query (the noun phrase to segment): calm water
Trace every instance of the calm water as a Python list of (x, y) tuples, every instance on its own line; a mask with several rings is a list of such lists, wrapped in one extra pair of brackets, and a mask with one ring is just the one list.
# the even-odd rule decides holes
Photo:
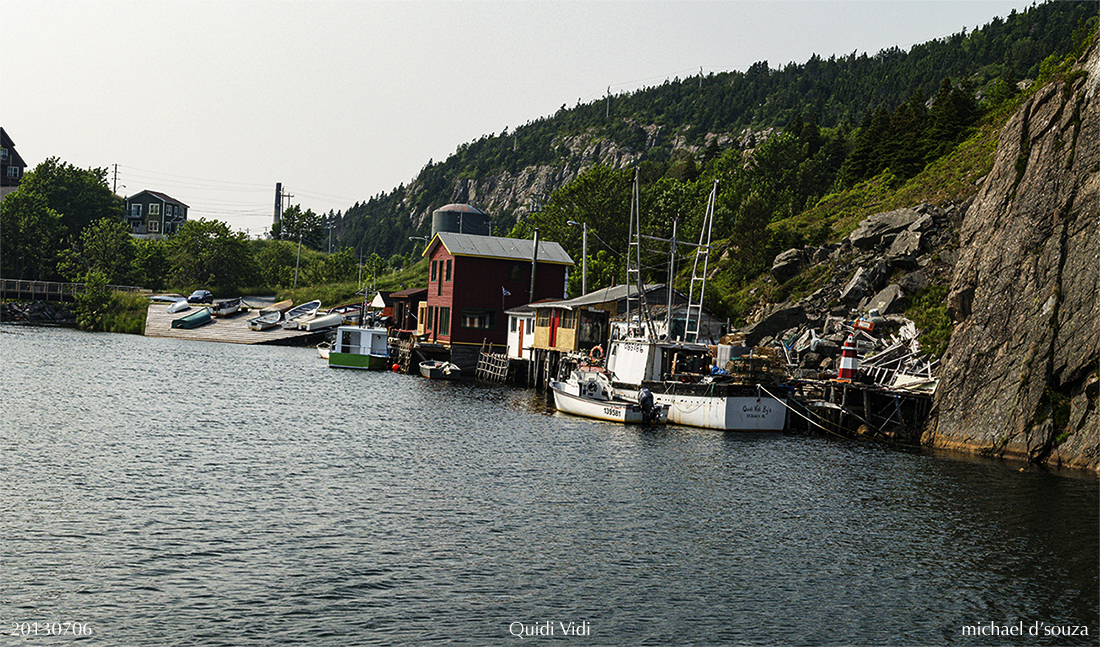
[[(963, 461), (820, 437), (723, 433), (685, 428), (627, 428), (548, 413), (544, 399), (530, 391), (327, 368), (311, 349), (267, 348), (4, 326), (0, 328), (0, 542), (0, 644), (70, 644), (74, 636), (47, 637), (49, 623), (80, 622), (81, 645), (400, 645), (455, 644), (700, 645), (1097, 644), (1100, 518), (1097, 481), (982, 461)], [(966, 637), (965, 627), (1020, 625), (1024, 637)], [(1044, 637), (1052, 626), (1087, 626), (1088, 638)]]

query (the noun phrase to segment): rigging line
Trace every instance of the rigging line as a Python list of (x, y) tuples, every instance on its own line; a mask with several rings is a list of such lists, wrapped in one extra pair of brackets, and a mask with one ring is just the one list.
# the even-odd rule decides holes
[(589, 235), (594, 237), (607, 248), (607, 250), (617, 256), (621, 257), (623, 255), (616, 250), (605, 241), (597, 235), (593, 229), (589, 229)]
[(816, 426), (826, 432), (842, 438), (846, 438), (846, 436), (831, 430), (812, 420), (808, 417), (795, 409), (785, 400), (781, 399), (768, 391), (764, 386), (758, 385), (760, 390), (777, 400), (790, 411), (801, 417), (811, 424)]

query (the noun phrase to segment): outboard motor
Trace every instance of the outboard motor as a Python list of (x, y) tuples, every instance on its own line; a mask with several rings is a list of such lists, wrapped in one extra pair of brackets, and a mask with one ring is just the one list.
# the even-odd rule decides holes
[(654, 403), (654, 399), (653, 395), (649, 389), (642, 387), (638, 393), (638, 402), (643, 414), (643, 422), (650, 423), (656, 420), (658, 416), (658, 411)]

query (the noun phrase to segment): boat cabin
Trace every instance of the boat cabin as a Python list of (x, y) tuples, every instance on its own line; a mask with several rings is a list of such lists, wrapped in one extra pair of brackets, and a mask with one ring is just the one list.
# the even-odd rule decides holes
[(615, 377), (615, 382), (636, 385), (646, 381), (684, 380), (693, 381), (710, 374), (713, 361), (709, 346), (679, 342), (651, 341), (642, 337), (629, 337), (612, 340), (608, 349), (607, 368)]

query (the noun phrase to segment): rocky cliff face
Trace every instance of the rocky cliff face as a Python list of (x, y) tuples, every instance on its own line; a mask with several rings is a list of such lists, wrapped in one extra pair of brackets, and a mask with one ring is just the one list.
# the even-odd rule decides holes
[(922, 441), (936, 447), (1100, 470), (1100, 401), (1097, 366), (1100, 343), (1100, 312), (1097, 305), (1100, 240), (1100, 47), (1094, 44), (1079, 67), (1083, 71), (1039, 91), (1007, 123), (1000, 136), (995, 165), (963, 219), (959, 240), (960, 253), (948, 299), (954, 327), (931, 420)]
[[(550, 146), (556, 150), (567, 151), (559, 164), (529, 166), (516, 173), (505, 172), (476, 179), (456, 180), (448, 202), (474, 204), (488, 213), (506, 213), (522, 219), (547, 200), (553, 191), (567, 184), (595, 165), (603, 165), (618, 169), (638, 164), (644, 152), (632, 150), (604, 137), (589, 132), (555, 139)], [(742, 147), (761, 143), (774, 134), (774, 129), (769, 128), (761, 131), (744, 130), (736, 136), (726, 133), (708, 133), (703, 140), (707, 143), (716, 138), (719, 145), (726, 148), (735, 138)], [(665, 138), (673, 151), (685, 151), (697, 156), (706, 146), (691, 145), (681, 136), (663, 134), (661, 126), (649, 125), (641, 128), (648, 134), (647, 149), (659, 139)], [(410, 220), (415, 228), (431, 220), (432, 210), (410, 211)], [(415, 182), (407, 189), (407, 195), (414, 193), (417, 187)], [(407, 197), (404, 205), (411, 205)]]

